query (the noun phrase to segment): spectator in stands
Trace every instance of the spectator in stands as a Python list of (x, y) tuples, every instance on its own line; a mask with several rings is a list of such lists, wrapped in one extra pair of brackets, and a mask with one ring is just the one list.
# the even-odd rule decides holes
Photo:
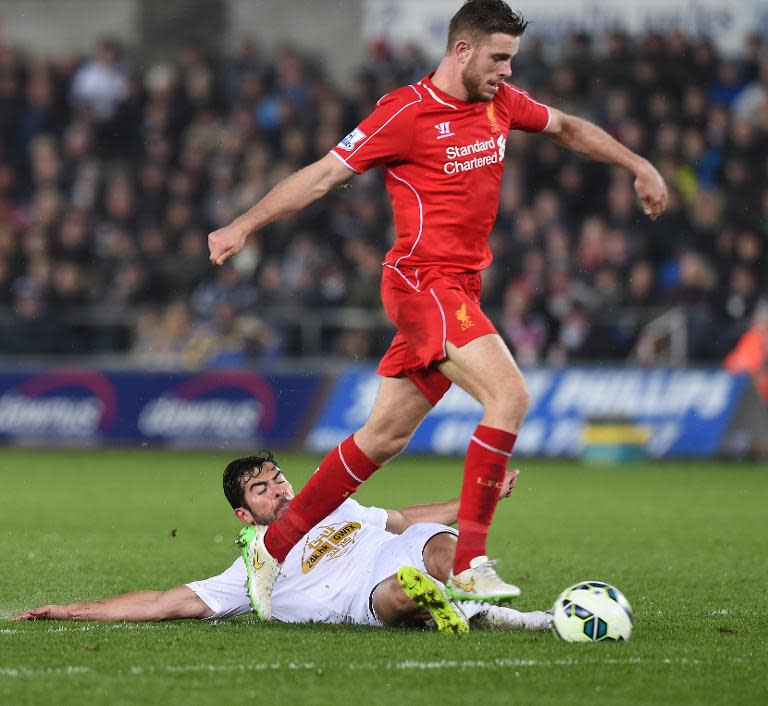
[[(129, 73), (130, 59), (114, 41), (104, 41), (87, 60), (29, 58), (7, 47), (0, 47), (0, 285), (0, 320), (16, 321), (17, 282), (34, 282), (38, 292), (21, 309), (70, 313), (59, 324), (97, 342), (105, 339), (85, 325), (96, 307), (102, 319), (127, 328), (145, 306), (155, 310), (159, 328), (153, 345), (141, 333), (135, 346), (152, 360), (178, 360), (193, 330), (214, 320), (220, 303), (232, 305), (236, 321), (255, 310), (279, 328), (279, 346), (248, 346), (244, 355), (302, 354), (306, 340), (282, 314), (311, 309), (312, 324), (323, 320), (325, 306), (378, 307), (377, 280), (393, 226), (374, 172), (355, 178), (349, 191), (338, 191), (290, 223), (277, 224), (262, 243), (255, 239), (226, 273), (201, 261), (197, 234), (210, 231), (253, 203), (285, 172), (328, 151), (388, 88), (419, 72), (424, 59), (415, 47), (399, 49), (378, 43), (346, 92), (336, 89), (300, 51), (286, 49), (271, 55), (246, 42), (230, 57), (208, 58), (194, 46), (173, 62)], [(613, 135), (632, 148), (650, 151), (672, 187), (665, 218), (641, 224), (635, 214), (630, 185), (606, 168), (577, 161), (549, 142), (512, 132), (506, 150), (509, 157), (493, 239), (497, 259), (487, 273), (486, 302), (511, 340), (535, 361), (592, 354), (596, 339), (609, 341), (599, 355), (623, 356), (639, 334), (639, 324), (620, 343), (603, 335), (625, 306), (633, 306), (641, 323), (674, 303), (687, 308), (693, 358), (720, 361), (742, 331), (755, 298), (768, 287), (768, 186), (767, 47), (764, 37), (750, 37), (741, 57), (721, 58), (710, 40), (658, 34), (637, 38), (615, 33), (603, 45), (579, 34), (566, 43), (563, 56), (552, 59), (534, 39), (523, 54), (515, 80), (543, 97), (555, 91), (608, 124)], [(319, 353), (376, 356), (387, 335), (346, 335), (330, 324), (324, 327)], [(180, 321), (177, 299), (187, 297), (193, 306), (185, 326)], [(125, 346), (125, 335), (110, 338), (110, 345)], [(66, 263), (58, 275), (51, 263)]]
[(136, 320), (133, 333), (133, 345), (131, 354), (135, 361), (146, 367), (183, 367), (185, 363), (185, 353), (192, 337), (194, 325), (190, 310), (184, 301), (176, 300), (159, 314), (149, 309), (144, 310)]
[(759, 64), (759, 74), (739, 93), (734, 102), (733, 109), (734, 116), (737, 120), (746, 121), (763, 130), (768, 130), (768, 57), (764, 57)]
[(98, 124), (105, 124), (114, 117), (121, 101), (127, 97), (128, 89), (128, 80), (126, 71), (120, 62), (121, 52), (119, 43), (114, 38), (106, 38), (101, 41), (92, 58), (84, 63), (78, 70), (72, 82), (71, 95), (75, 107), (85, 107)]
[(768, 300), (764, 300), (756, 307), (753, 317), (751, 327), (742, 335), (734, 349), (726, 356), (724, 365), (731, 373), (749, 373), (753, 378), (755, 385), (764, 401), (768, 404)]
[(187, 348), (184, 353), (187, 367), (234, 367), (245, 364), (249, 357), (273, 358), (280, 353), (282, 342), (280, 337), (273, 328), (253, 314), (237, 313), (234, 307), (227, 302), (221, 302), (216, 308), (212, 320), (198, 324), (192, 332)]
[(504, 296), (504, 305), (502, 313), (500, 330), (508, 344), (516, 359), (523, 366), (533, 366), (540, 362), (540, 357), (548, 337), (548, 328), (546, 320), (538, 313), (533, 311), (531, 297), (525, 287), (512, 283), (508, 287)]
[(0, 338), (0, 352), (10, 354), (48, 355), (67, 352), (67, 343), (64, 339), (62, 330), (57, 321), (49, 315), (45, 299), (45, 293), (38, 283), (28, 278), (23, 278), (16, 281), (13, 290), (13, 313), (6, 330)]

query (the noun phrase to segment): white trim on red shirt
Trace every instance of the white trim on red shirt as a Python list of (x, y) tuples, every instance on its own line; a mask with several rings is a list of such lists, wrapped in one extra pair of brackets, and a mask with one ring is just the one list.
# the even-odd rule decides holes
[(404, 110), (413, 105), (420, 103), (422, 100), (422, 96), (412, 84), (408, 86), (417, 94), (417, 99), (408, 103), (403, 106), (388, 119), (376, 130), (372, 134), (362, 141), (360, 145), (351, 152), (348, 158), (352, 158), (360, 149), (369, 143), (372, 138), (385, 127)]
[(546, 124), (541, 132), (545, 132), (549, 126), (551, 122), (552, 118), (552, 114), (550, 109), (547, 105), (540, 102), (531, 97), (527, 92), (517, 88), (513, 86), (506, 82), (502, 82), (502, 84), (512, 91), (524, 96), (528, 100), (537, 105), (541, 106), (547, 110), (548, 119)]
[(394, 269), (413, 287), (418, 291), (418, 278), (416, 285), (411, 284), (407, 277), (401, 273), (398, 268), (401, 261), (411, 257), (420, 241), (423, 232), (424, 218), (423, 204), (420, 196), (415, 187), (406, 180), (396, 174), (390, 167), (387, 171), (392, 177), (409, 187), (413, 192), (417, 200), (419, 208), (419, 226), (418, 233), (409, 253), (398, 258), (394, 264)]
[(424, 87), (429, 93), (434, 100), (443, 105), (449, 107), (454, 110), (458, 110), (458, 107), (447, 102), (439, 98), (431, 88), (427, 85), (420, 81), (418, 84)]
[(362, 173), (353, 167), (349, 164), (347, 162), (344, 158), (332, 149), (329, 153), (336, 157), (340, 162), (353, 171), (358, 174)]

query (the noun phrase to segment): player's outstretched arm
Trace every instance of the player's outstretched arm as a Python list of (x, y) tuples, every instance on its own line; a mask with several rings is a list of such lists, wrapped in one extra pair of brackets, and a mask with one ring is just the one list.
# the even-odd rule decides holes
[(34, 620), (63, 620), (117, 622), (123, 621), (136, 622), (202, 618), (210, 617), (214, 613), (192, 590), (185, 586), (179, 586), (166, 591), (138, 591), (107, 598), (77, 603), (41, 606), (12, 617), (11, 621)]
[(626, 168), (635, 176), (634, 188), (643, 206), (645, 214), (654, 220), (664, 211), (668, 197), (667, 188), (663, 178), (652, 164), (647, 160), (628, 149), (595, 124), (550, 107), (550, 121), (545, 131), (550, 138), (565, 148), (581, 153), (599, 161)]
[(284, 216), (299, 211), (351, 177), (355, 173), (330, 153), (321, 159), (289, 176), (280, 182), (255, 205), (228, 225), (209, 234), (208, 241), (211, 262), (220, 266), (230, 257), (242, 249), (248, 236)]
[[(445, 502), (409, 506), (399, 511), (388, 510), (388, 517), (386, 527), (388, 531), (399, 534), (412, 524), (423, 522), (431, 522), (448, 525), (453, 525), (458, 521), (459, 499), (453, 499)], [(514, 489), (519, 473), (518, 469), (507, 471), (500, 489), (500, 499), (509, 497)]]

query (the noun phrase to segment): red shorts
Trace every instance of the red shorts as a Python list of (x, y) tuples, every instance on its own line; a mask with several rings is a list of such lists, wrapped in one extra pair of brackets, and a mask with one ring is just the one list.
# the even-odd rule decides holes
[(396, 270), (384, 267), (381, 289), (383, 305), (389, 318), (398, 330), (389, 348), (378, 365), (378, 374), (387, 377), (408, 377), (434, 406), (451, 387), (451, 383), (434, 365), (446, 358), (446, 340), (458, 347), (484, 335), (496, 333), (495, 327), (482, 311), (479, 302), (481, 279), (480, 274), (448, 274), (433, 270), (419, 270), (418, 279), (414, 270)]

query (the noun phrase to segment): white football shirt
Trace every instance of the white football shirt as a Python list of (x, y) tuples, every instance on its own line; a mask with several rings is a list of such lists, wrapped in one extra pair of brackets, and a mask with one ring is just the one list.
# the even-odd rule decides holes
[(316, 526), (288, 554), (272, 595), (272, 612), (275, 619), (287, 622), (350, 622), (359, 604), (359, 594), (378, 573), (375, 566), (377, 551), (382, 545), (398, 536), (386, 531), (387, 510), (363, 506), (354, 500), (348, 499)]
[[(291, 550), (284, 563), (272, 595), (272, 612), (275, 619), (285, 622), (368, 622), (360, 613), (368, 598), (360, 595), (381, 573), (383, 566), (376, 570), (378, 549), (391, 540), (401, 536), (386, 531), (387, 510), (363, 506), (354, 500), (348, 499), (319, 523)], [(187, 584), (214, 612), (214, 618), (226, 618), (252, 611), (245, 588), (246, 572), (242, 558), (237, 558), (225, 572), (205, 580)]]

